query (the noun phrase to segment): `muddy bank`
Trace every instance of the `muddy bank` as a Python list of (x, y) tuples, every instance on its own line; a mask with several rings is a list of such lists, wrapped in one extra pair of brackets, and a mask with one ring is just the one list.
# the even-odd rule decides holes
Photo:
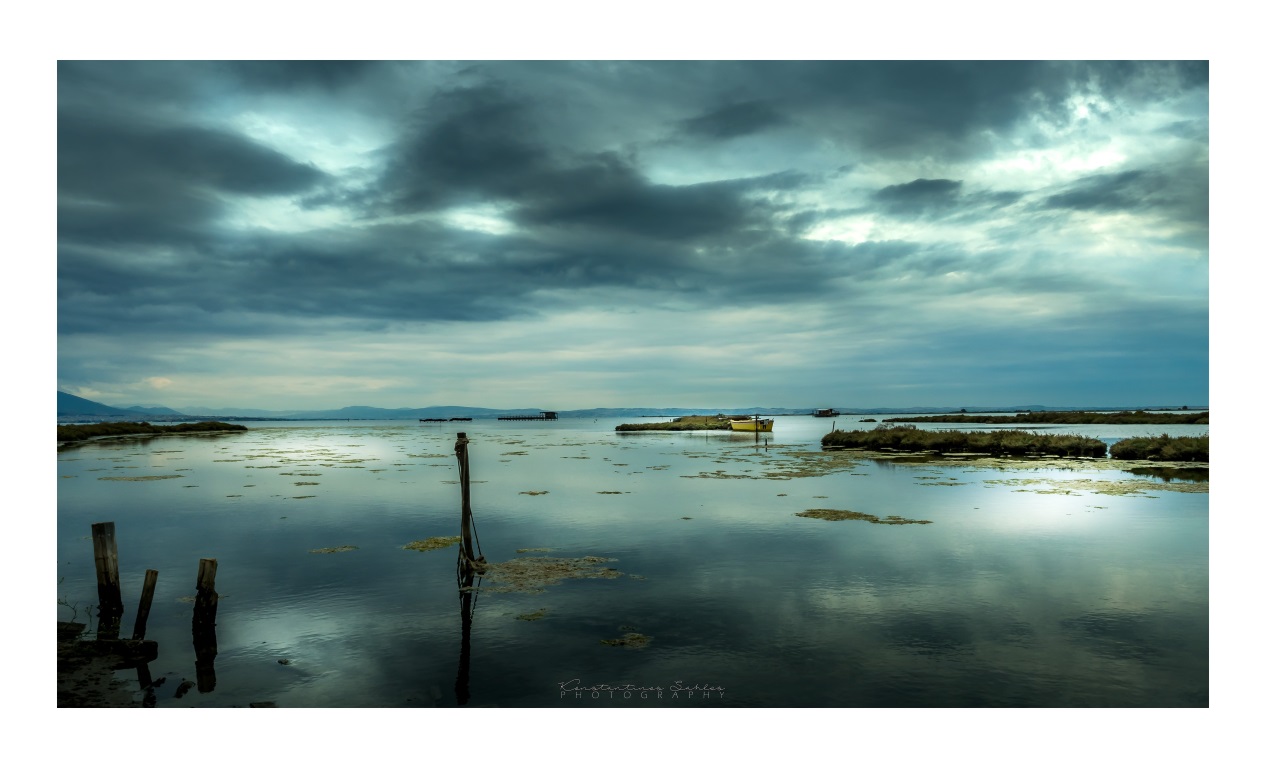
[(114, 666), (119, 660), (118, 655), (104, 651), (94, 642), (79, 639), (85, 625), (80, 623), (58, 622), (57, 659), (57, 704), (58, 708), (91, 707), (120, 708), (142, 707), (142, 702), (125, 682), (115, 679)]

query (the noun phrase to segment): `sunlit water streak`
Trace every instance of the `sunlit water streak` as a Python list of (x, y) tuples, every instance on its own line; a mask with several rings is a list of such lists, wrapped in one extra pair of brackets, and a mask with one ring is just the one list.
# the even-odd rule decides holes
[[(58, 596), (78, 606), (80, 622), (95, 597), (90, 524), (116, 522), (127, 632), (146, 567), (161, 571), (147, 636), (161, 643), (152, 671), (158, 706), (240, 706), (268, 700), (282, 706), (453, 706), (461, 642), (454, 547), (420, 553), (402, 549), (410, 541), (459, 533), (459, 490), (452, 448), (457, 430), (469, 432), (474, 509), (482, 552), (494, 563), (519, 558), (518, 548), (549, 548), (533, 555), (607, 557), (624, 577), (565, 581), (539, 594), (479, 592), (471, 623), (469, 693), (471, 706), (1202, 706), (1208, 705), (1208, 494), (1167, 491), (1162, 479), (1113, 471), (1023, 470), (851, 460), (811, 476), (785, 476), (820, 464), (819, 439), (830, 427), (861, 428), (856, 416), (835, 419), (779, 418), (771, 438), (726, 433), (615, 435), (617, 420), (422, 424), (407, 421), (251, 423), (247, 434), (95, 443), (58, 453)], [(215, 690), (173, 696), (180, 681), (195, 679), (189, 619), (197, 559), (218, 558), (218, 649)], [(816, 507), (933, 521), (912, 526), (820, 521), (794, 515)], [(1153, 433), (1201, 434), (1207, 427), (1076, 427), (1054, 428), (1103, 438)], [(560, 690), (603, 684), (664, 688), (644, 696)], [(1099, 494), (1093, 484), (1136, 480), (1156, 486), (1129, 494)], [(643, 649), (606, 645), (634, 631), (652, 638)], [(724, 689), (672, 694), (675, 681)], [(102, 480), (118, 475), (180, 477), (138, 481)], [(357, 546), (335, 554), (310, 550)]]

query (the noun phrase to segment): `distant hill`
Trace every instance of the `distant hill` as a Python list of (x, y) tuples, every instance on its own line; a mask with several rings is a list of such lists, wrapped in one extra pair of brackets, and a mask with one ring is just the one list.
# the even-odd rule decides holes
[(152, 405), (145, 406), (141, 405), (135, 405), (125, 408), (128, 410), (141, 412), (153, 415), (167, 415), (182, 416), (187, 414), (164, 406)]
[(248, 408), (215, 408), (202, 406), (185, 407), (184, 412), (190, 416), (202, 418), (221, 418), (225, 417), (248, 418), (287, 418), (292, 411), (278, 411)]
[[(434, 406), (419, 408), (383, 408), (368, 406), (351, 406), (327, 410), (287, 410), (281, 411), (241, 408), (186, 407), (183, 412), (159, 405), (134, 405), (127, 408), (113, 407), (58, 391), (58, 417), (82, 421), (105, 420), (128, 421), (171, 421), (257, 419), (321, 420), (403, 420), (453, 418), (494, 419), (502, 416), (538, 414), (541, 408), (498, 409), (462, 406)], [(754, 414), (765, 416), (810, 415), (815, 408), (730, 407), (720, 408), (656, 408), (619, 407), (556, 411), (559, 418), (603, 418), (678, 417), (687, 415)], [(833, 410), (845, 415), (991, 413), (1027, 411), (1098, 411), (1178, 409), (1182, 406), (1082, 407), (1055, 407), (1038, 405), (1003, 406), (853, 408), (835, 405)], [(1193, 410), (1206, 409), (1205, 405), (1191, 406)]]
[(121, 417), (136, 417), (135, 411), (110, 406), (63, 392), (57, 391), (57, 413), (59, 417), (66, 416), (98, 416)]

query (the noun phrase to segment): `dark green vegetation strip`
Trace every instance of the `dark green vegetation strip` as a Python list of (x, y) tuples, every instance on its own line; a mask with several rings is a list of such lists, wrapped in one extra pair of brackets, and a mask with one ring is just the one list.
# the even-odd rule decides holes
[(189, 433), (243, 431), (249, 430), (245, 426), (215, 421), (206, 421), (165, 426), (154, 426), (145, 422), (126, 422), (57, 426), (58, 442), (75, 442), (82, 441), (95, 437), (129, 435), (152, 435), (156, 436)]
[(858, 520), (876, 524), (891, 524), (895, 525), (912, 524), (928, 524), (933, 522), (926, 520), (914, 520), (892, 515), (882, 519), (874, 515), (846, 510), (824, 509), (812, 509), (794, 514), (800, 517), (813, 518), (831, 521)]
[(1120, 440), (1110, 448), (1111, 457), (1118, 459), (1166, 461), (1177, 462), (1209, 462), (1209, 437), (1171, 437), (1165, 434), (1158, 437), (1137, 437)]
[(950, 452), (983, 453), (994, 455), (1053, 455), (1083, 457), (1105, 457), (1107, 446), (1099, 440), (1076, 435), (1038, 434), (1021, 431), (966, 432), (954, 430), (936, 431), (921, 430), (911, 426), (893, 426), (871, 430), (833, 431), (822, 437), (822, 446), (827, 447), (860, 449), (876, 451), (887, 450), (918, 452), (932, 451), (942, 453)]
[(730, 429), (729, 419), (715, 416), (683, 416), (672, 421), (628, 424), (620, 424), (615, 428), (615, 432), (640, 431), (678, 431), (701, 430), (726, 430)]
[(988, 424), (1183, 424), (1209, 425), (1209, 411), (1186, 414), (1152, 413), (1141, 411), (1107, 412), (1048, 412), (1020, 413), (1016, 415), (975, 415), (961, 414), (909, 417), (895, 417), (882, 419), (888, 423), (965, 423)]

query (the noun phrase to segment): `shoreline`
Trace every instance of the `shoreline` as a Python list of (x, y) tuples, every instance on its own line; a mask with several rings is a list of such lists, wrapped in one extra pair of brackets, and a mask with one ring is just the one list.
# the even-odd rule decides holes
[(141, 708), (144, 704), (127, 685), (115, 676), (114, 666), (118, 661), (118, 657), (106, 654), (94, 645), (94, 641), (83, 641), (80, 636), (85, 628), (83, 623), (58, 621), (57, 638), (57, 708)]

